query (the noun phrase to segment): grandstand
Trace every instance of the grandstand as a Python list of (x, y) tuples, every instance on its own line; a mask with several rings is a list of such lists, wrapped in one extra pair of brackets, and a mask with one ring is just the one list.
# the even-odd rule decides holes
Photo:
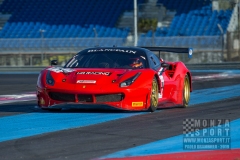
[(4, 0), (0, 7), (0, 12), (7, 14), (11, 14), (11, 16), (7, 23), (3, 27), (0, 33), (0, 38), (39, 38), (42, 36), (38, 29), (42, 29), (46, 31), (44, 35), (45, 38), (55, 38), (84, 37), (95, 37), (93, 30), (94, 27), (98, 33), (98, 37), (121, 37), (125, 38), (128, 34), (128, 30), (126, 29), (123, 30), (115, 28), (116, 23), (119, 17), (124, 10), (129, 10), (133, 8), (131, 1), (127, 1), (99, 0), (100, 1), (92, 0), (85, 1), (83, 0), (71, 0), (69, 1), (63, 0)]
[[(156, 36), (204, 36), (219, 35), (221, 34), (219, 28), (218, 30), (217, 24), (221, 25), (225, 34), (232, 14), (232, 10), (225, 10), (227, 11), (221, 10), (217, 11), (212, 9), (212, 1), (208, 0), (195, 1), (193, 0), (188, 0), (176, 1), (179, 3), (173, 3), (172, 4), (173, 0), (158, 0), (159, 3), (167, 4), (165, 5), (170, 9), (175, 9), (176, 11), (176, 15), (173, 20), (167, 32), (161, 32), (160, 28), (159, 27), (156, 33)], [(173, 4), (175, 5), (170, 5)]]
[[(124, 21), (133, 21), (133, 0), (35, 0), (0, 0), (0, 51), (3, 53), (11, 53), (15, 52), (20, 53), (45, 53), (76, 52), (83, 48), (97, 45), (104, 46), (111, 46), (115, 45), (120, 46), (133, 45), (133, 28), (132, 23), (124, 23), (125, 26), (120, 25), (123, 15), (130, 15), (130, 19)], [(212, 0), (137, 0), (139, 6), (143, 6), (143, 11), (152, 10), (150, 16), (161, 17), (163, 19), (157, 18), (158, 26), (145, 32), (139, 32), (138, 46), (164, 46), (191, 47), (200, 51), (209, 50), (222, 50), (224, 37), (229, 30), (233, 30), (237, 26), (235, 17), (238, 14), (236, 5), (231, 8), (220, 8), (215, 6)], [(168, 25), (163, 25), (164, 15), (166, 18), (170, 12), (171, 18), (168, 17)], [(138, 11), (139, 20), (144, 13)]]
[[(71, 38), (80, 38), (109, 37), (121, 38), (126, 39), (130, 31), (129, 27), (121, 29), (116, 26), (119, 18), (123, 13), (125, 11), (133, 10), (133, 1), (129, 0), (122, 1), (106, 0), (90, 0), (86, 1), (82, 0), (30, 0), (4, 0), (0, 7), (0, 12), (4, 14), (9, 14), (12, 16), (5, 24), (0, 32), (0, 38)], [(178, 1), (172, 0), (158, 0), (155, 5), (161, 4), (167, 8), (167, 10), (174, 10), (176, 13), (169, 27), (158, 27), (154, 33), (151, 29), (146, 34), (142, 34), (138, 45), (145, 45), (146, 41), (145, 37), (152, 37), (191, 36), (213, 36), (221, 34), (217, 24), (221, 25), (225, 34), (232, 14), (232, 10), (221, 11), (213, 10), (212, 7), (212, 1), (208, 0), (182, 0)], [(168, 45), (161, 39), (156, 41), (154, 45)], [(81, 40), (79, 46), (86, 46), (90, 43)], [(110, 40), (106, 41), (106, 45), (112, 45)], [(138, 5), (147, 1), (139, 0)], [(50, 43), (57, 46), (61, 44)], [(165, 42), (170, 42), (167, 38)], [(16, 43), (12, 45), (18, 47)], [(188, 42), (180, 42), (188, 44)]]
[[(213, 10), (212, 1), (208, 0), (181, 0), (177, 1), (173, 0), (158, 0), (157, 3), (162, 4), (169, 10), (175, 10), (175, 15), (172, 20), (170, 26), (166, 27), (157, 27), (155, 31), (150, 30), (145, 34), (141, 34), (138, 44), (143, 46), (148, 45), (152, 43), (152, 37), (154, 37), (154, 45), (159, 46), (171, 46), (171, 45), (184, 47), (188, 46), (206, 48), (211, 49), (215, 48), (219, 49), (220, 45), (217, 46), (217, 44), (221, 44), (221, 32), (218, 26), (218, 23), (222, 28), (225, 35), (232, 15), (233, 10), (228, 9), (226, 10)], [(201, 39), (202, 35), (208, 38), (203, 38)]]

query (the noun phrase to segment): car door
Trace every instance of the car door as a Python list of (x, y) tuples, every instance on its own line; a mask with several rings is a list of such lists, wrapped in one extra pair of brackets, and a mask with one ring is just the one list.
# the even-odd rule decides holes
[(152, 69), (155, 70), (158, 75), (160, 80), (160, 84), (159, 89), (160, 87), (159, 96), (158, 94), (159, 99), (162, 99), (163, 95), (164, 85), (164, 80), (165, 82), (163, 75), (163, 71), (164, 71), (162, 67), (161, 68), (161, 63), (157, 56), (154, 53), (150, 52), (148, 53), (149, 57), (149, 64)]
[(167, 76), (165, 70), (166, 72), (167, 68), (161, 67), (161, 63), (159, 58), (153, 53), (149, 55), (149, 61), (150, 65), (158, 74), (160, 81), (159, 101), (170, 100), (168, 99), (172, 96), (173, 86), (174, 88), (173, 79), (172, 81), (171, 77)]

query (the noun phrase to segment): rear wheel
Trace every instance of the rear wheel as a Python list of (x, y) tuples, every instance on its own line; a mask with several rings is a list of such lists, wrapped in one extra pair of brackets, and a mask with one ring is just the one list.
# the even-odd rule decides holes
[(148, 110), (148, 111), (153, 112), (157, 109), (158, 105), (158, 84), (156, 79), (154, 76), (152, 83), (151, 93), (150, 100), (150, 106)]
[(190, 81), (188, 75), (186, 75), (184, 80), (183, 93), (183, 106), (185, 109), (188, 105), (190, 100)]

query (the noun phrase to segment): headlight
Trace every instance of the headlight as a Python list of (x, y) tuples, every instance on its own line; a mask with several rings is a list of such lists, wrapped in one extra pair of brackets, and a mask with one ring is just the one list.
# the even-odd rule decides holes
[(49, 70), (46, 77), (46, 80), (47, 84), (53, 86), (55, 82), (54, 81), (54, 80), (51, 75), (51, 72)]
[(127, 87), (133, 83), (139, 76), (141, 73), (139, 72), (132, 77), (120, 83), (120, 87)]

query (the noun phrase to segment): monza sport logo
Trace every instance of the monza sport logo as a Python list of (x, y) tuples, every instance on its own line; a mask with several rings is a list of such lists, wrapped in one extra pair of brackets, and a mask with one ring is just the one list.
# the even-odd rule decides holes
[(190, 150), (203, 150), (224, 149), (231, 149), (230, 140), (231, 142), (230, 133), (230, 120), (228, 119), (184, 119), (183, 122), (183, 149)]

